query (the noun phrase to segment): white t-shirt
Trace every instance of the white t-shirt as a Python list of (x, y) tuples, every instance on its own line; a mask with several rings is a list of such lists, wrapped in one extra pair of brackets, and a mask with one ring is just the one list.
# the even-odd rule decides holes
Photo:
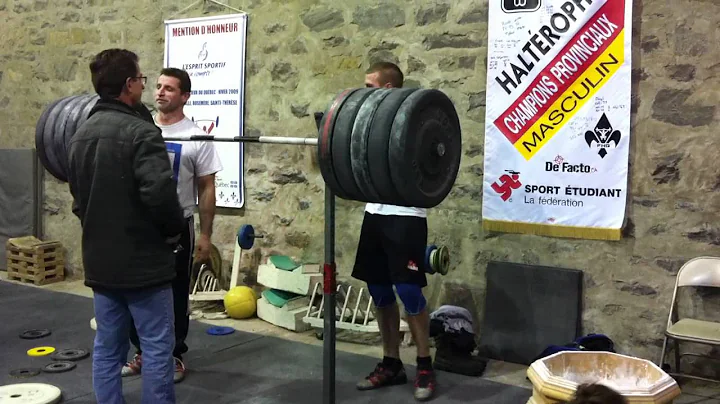
[(426, 218), (427, 216), (427, 209), (423, 208), (409, 207), (392, 205), (371, 203), (367, 203), (366, 206), (365, 211), (372, 214), (386, 215), (405, 216), (413, 216), (417, 217)]
[[(193, 215), (198, 196), (197, 187), (197, 178), (219, 172), (223, 169), (222, 163), (213, 143), (206, 141), (184, 141), (180, 142), (166, 141), (166, 145), (174, 176), (178, 184), (177, 190), (180, 203), (185, 212), (185, 218)], [(156, 125), (161, 129), (164, 137), (171, 136), (181, 136), (204, 135), (207, 134), (186, 116), (180, 121), (171, 125), (161, 125), (155, 121)]]

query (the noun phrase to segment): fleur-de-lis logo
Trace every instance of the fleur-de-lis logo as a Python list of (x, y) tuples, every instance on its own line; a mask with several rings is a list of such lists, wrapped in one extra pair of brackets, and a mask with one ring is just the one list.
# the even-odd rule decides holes
[(592, 147), (592, 143), (597, 143), (596, 147), (600, 149), (598, 153), (602, 159), (608, 154), (607, 150), (610, 146), (610, 142), (614, 142), (616, 148), (621, 140), (621, 134), (619, 130), (614, 130), (606, 115), (604, 112), (596, 125), (593, 131), (587, 131), (585, 134), (585, 139), (588, 147)]

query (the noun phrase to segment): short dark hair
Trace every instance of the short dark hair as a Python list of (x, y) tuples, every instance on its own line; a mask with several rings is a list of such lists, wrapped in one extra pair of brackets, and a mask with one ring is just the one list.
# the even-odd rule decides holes
[(372, 64), (366, 72), (368, 74), (379, 72), (379, 79), (381, 86), (389, 83), (396, 88), (402, 88), (404, 81), (404, 76), (400, 68), (395, 63), (389, 62), (377, 62)]
[(605, 385), (592, 383), (594, 384), (583, 384), (579, 385), (572, 400), (567, 404), (627, 404), (627, 400), (619, 393)]
[(93, 85), (96, 92), (101, 98), (112, 99), (120, 96), (125, 86), (127, 78), (136, 77), (139, 72), (137, 64), (139, 59), (134, 52), (124, 49), (113, 48), (104, 50), (96, 55), (89, 65)]
[(178, 68), (174, 68), (170, 67), (171, 68), (163, 68), (161, 71), (161, 75), (168, 76), (176, 78), (180, 81), (180, 90), (184, 93), (191, 93), (191, 80), (188, 73), (184, 70)]

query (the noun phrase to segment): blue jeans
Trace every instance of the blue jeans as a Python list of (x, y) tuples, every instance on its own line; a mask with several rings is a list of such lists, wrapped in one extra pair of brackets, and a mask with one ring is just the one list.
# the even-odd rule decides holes
[(170, 284), (161, 287), (138, 291), (94, 291), (94, 307), (97, 329), (94, 343), (93, 362), (93, 386), (98, 404), (125, 404), (122, 387), (121, 369), (127, 359), (129, 348), (129, 335), (130, 325), (133, 319), (143, 348), (142, 403), (165, 404), (175, 404), (173, 348), (175, 344), (174, 325), (173, 292)]

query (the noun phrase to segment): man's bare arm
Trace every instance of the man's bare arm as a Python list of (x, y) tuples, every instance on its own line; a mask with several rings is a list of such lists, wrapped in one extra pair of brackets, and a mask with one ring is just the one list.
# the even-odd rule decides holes
[(216, 207), (215, 174), (203, 176), (198, 178), (198, 203), (199, 211), (201, 236), (205, 236), (211, 238)]

